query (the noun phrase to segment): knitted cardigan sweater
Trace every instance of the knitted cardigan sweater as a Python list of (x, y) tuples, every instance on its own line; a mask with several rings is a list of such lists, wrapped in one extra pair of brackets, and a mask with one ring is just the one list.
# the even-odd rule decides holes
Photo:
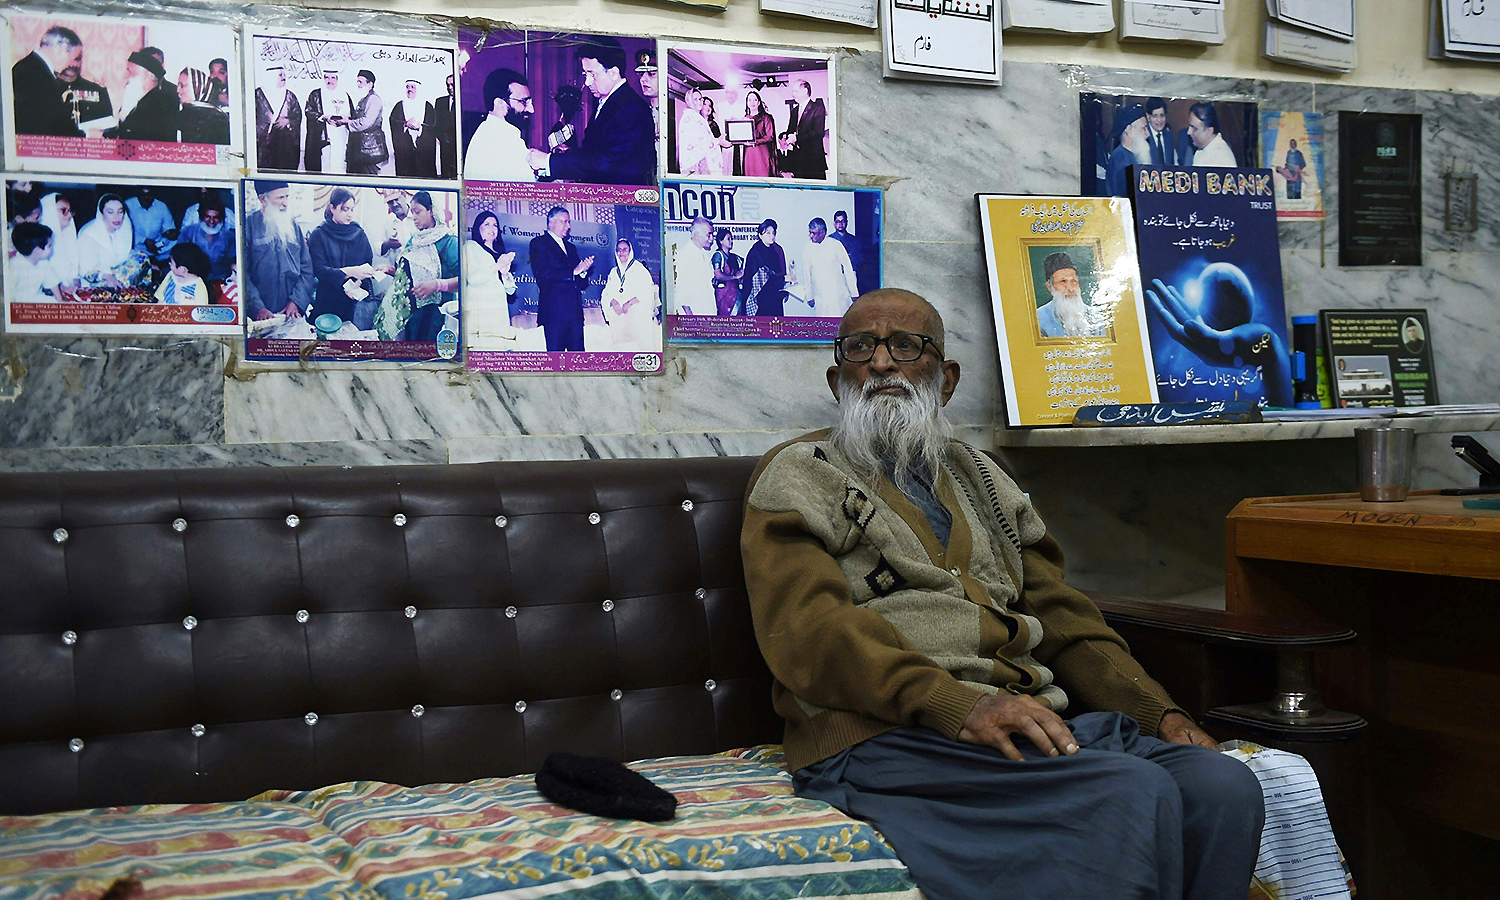
[(793, 772), (894, 727), (925, 725), (954, 740), (979, 698), (1001, 691), (1030, 694), (1059, 713), (1067, 708), (1069, 693), (1094, 710), (1119, 711), (1134, 717), (1146, 734), (1156, 734), (1163, 714), (1178, 709), (1161, 686), (1147, 675), (1087, 596), (1063, 584), (1062, 553), (1021, 489), (987, 457), (957, 440), (936, 485), (938, 498), (953, 518), (948, 547), (941, 546), (922, 512), (886, 478), (873, 489), (829, 442), (826, 429), (780, 445), (763, 457), (750, 481), (741, 546), (757, 641), (775, 679), (772, 701), (786, 722), (785, 752)]

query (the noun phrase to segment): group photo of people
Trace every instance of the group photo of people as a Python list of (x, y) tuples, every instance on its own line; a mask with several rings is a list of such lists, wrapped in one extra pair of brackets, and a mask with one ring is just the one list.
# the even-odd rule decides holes
[(255, 130), (255, 164), (260, 171), (267, 171), (450, 180), (458, 176), (455, 55), (448, 47), (304, 38), (258, 34), (251, 36), (250, 102)]
[[(294, 182), (264, 178), (245, 181), (244, 255), (245, 263), (244, 305), (249, 337), (247, 348), (250, 357), (296, 358), (300, 341), (320, 340), (315, 358), (434, 358), (441, 332), (448, 331), (456, 348), (459, 308), (461, 243), (457, 231), (458, 190)], [(391, 343), (389, 349), (353, 345)]]
[(10, 180), (5, 183), (6, 243), (6, 299), (11, 302), (90, 302), (193, 305), (234, 304), (233, 294), (225, 285), (234, 279), (238, 264), (233, 191), (229, 187)]
[[(99, 158), (89, 145), (53, 140), (42, 142), (25, 140), (23, 136), (229, 146), (238, 145), (238, 116), (231, 105), (231, 93), (239, 85), (233, 29), (221, 26), (142, 19), (127, 20), (18, 14), (9, 18), (9, 46), (14, 149), (18, 156), (82, 160)], [(178, 161), (182, 158), (135, 146), (130, 154), (137, 162)], [(211, 166), (220, 162), (216, 151), (203, 160)]]
[(666, 156), (668, 174), (709, 178), (740, 177), (755, 179), (791, 178), (832, 182), (834, 169), (831, 156), (836, 144), (836, 117), (832, 107), (833, 61), (823, 54), (769, 56), (755, 50), (675, 44), (667, 49), (668, 92)]
[(534, 198), (524, 200), (485, 194), (482, 185), (466, 197), (464, 261), (465, 345), (468, 351), (625, 352), (658, 353), (662, 352), (660, 214), (656, 204), (580, 202), (538, 189)]
[[(663, 186), (671, 286), (668, 312), (674, 316), (840, 318), (859, 294), (880, 285), (880, 200), (878, 191), (781, 187), (723, 186), (668, 182)], [(742, 219), (739, 209), (756, 210), (758, 217)]]
[(1134, 165), (1230, 168), (1257, 164), (1258, 108), (1254, 102), (1097, 94), (1081, 93), (1081, 171), (1083, 196), (1129, 196), (1129, 168)]
[(591, 184), (648, 185), (656, 183), (658, 73), (655, 39), (527, 31), (459, 31), (462, 66), (462, 125), (465, 180), (499, 182), (567, 182)]

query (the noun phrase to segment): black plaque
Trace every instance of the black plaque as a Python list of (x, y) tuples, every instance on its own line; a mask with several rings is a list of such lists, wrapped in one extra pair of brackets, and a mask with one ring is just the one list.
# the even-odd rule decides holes
[(1421, 115), (1343, 111), (1339, 119), (1339, 262), (1341, 266), (1421, 265), (1422, 198), (1421, 193)]

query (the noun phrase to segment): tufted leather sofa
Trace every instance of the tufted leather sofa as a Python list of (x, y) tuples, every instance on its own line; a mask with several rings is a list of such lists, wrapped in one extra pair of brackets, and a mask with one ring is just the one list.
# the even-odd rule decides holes
[(30, 813), (106, 805), (242, 799), (269, 788), (307, 788), (359, 778), (414, 785), (534, 771), (549, 751), (564, 749), (625, 759), (710, 752), (780, 739), (781, 726), (770, 705), (769, 677), (753, 638), (738, 549), (742, 499), (753, 458), (559, 462), (368, 468), (290, 468), (0, 475), (0, 813)]

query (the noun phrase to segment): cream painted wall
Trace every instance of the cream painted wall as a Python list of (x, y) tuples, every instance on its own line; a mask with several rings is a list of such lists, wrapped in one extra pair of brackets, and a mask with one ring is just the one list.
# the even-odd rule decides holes
[[(1092, 37), (1007, 32), (1004, 37), (1007, 60), (1103, 65), (1163, 72), (1330, 82), (1375, 86), (1500, 93), (1500, 66), (1427, 60), (1428, 0), (1358, 0), (1360, 66), (1350, 75), (1340, 76), (1276, 64), (1261, 57), (1263, 10), (1262, 0), (1227, 0), (1229, 41), (1223, 46), (1205, 48), (1146, 41), (1120, 42), (1114, 33)], [(533, 0), (491, 6), (441, 0), (375, 0), (358, 6), (396, 11), (491, 19), (526, 25), (766, 43), (880, 50), (878, 32), (806, 20), (759, 14), (757, 0), (732, 0), (726, 13), (703, 12), (687, 6), (649, 0)], [(312, 5), (353, 6), (333, 2)]]

